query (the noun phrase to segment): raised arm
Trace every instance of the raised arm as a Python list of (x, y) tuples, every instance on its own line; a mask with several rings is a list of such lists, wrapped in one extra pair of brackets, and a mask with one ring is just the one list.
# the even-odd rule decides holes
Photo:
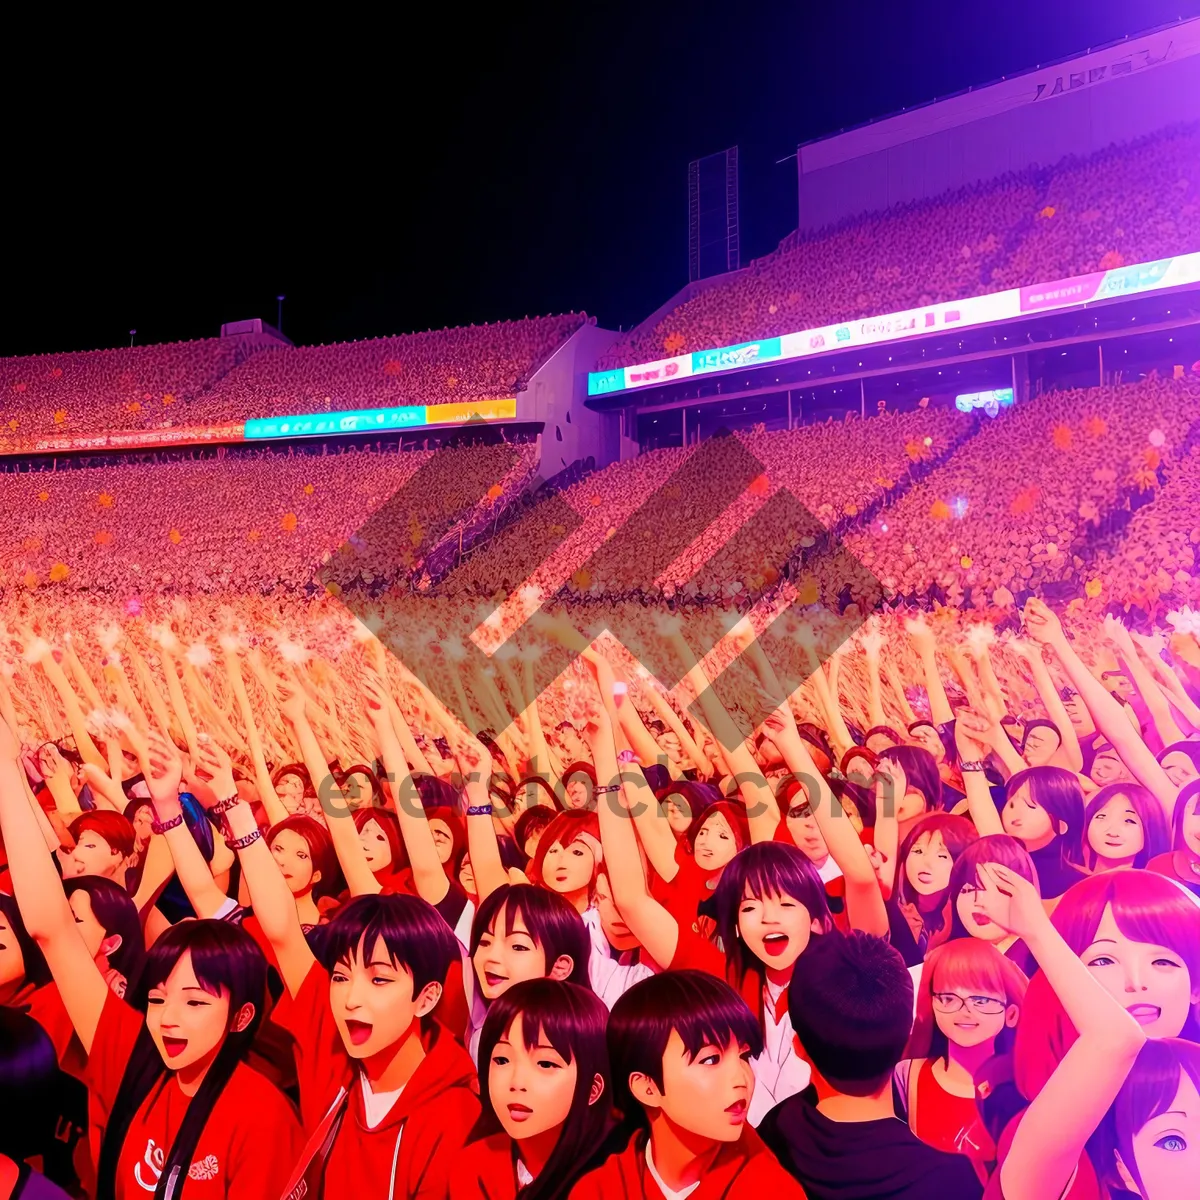
[[(640, 772), (620, 776), (613, 737), (613, 713), (602, 700), (600, 710), (583, 731), (591, 749), (598, 779), (621, 779), (621, 791), (602, 796), (597, 807), (605, 869), (617, 909), (649, 958), (665, 970), (673, 961), (678, 946), (679, 928), (675, 919), (665, 907), (649, 893), (632, 817), (643, 806), (653, 805), (653, 795)], [(620, 803), (611, 803), (618, 796)]]
[(157, 731), (151, 731), (139, 759), (152, 800), (158, 825), (166, 828), (161, 838), (169, 850), (176, 874), (197, 916), (201, 918), (215, 918), (227, 904), (228, 898), (215, 881), (209, 866), (183, 820), (183, 813), (179, 793), (183, 764), (177, 747)]
[(351, 895), (356, 896), (378, 893), (382, 888), (371, 871), (343, 792), (334, 779), (308, 719), (304, 693), (294, 680), (285, 680), (280, 687), (280, 709), (291, 725), (301, 751), (302, 758), (320, 800), (330, 838)]
[(867, 668), (868, 688), (868, 719), (871, 726), (882, 726), (890, 724), (883, 706), (880, 666), (881, 651), (884, 643), (882, 632), (875, 625), (865, 631), (861, 639)]
[(235, 644), (227, 642), (223, 644), (223, 658), (227, 678), (241, 717), (251, 760), (254, 769), (256, 790), (272, 826), (290, 815), (275, 790), (267, 763), (261, 736), (245, 685)]
[(804, 783), (812, 813), (832, 858), (844, 875), (847, 917), (853, 928), (878, 936), (887, 935), (889, 924), (880, 884), (866, 851), (838, 798), (818, 770), (800, 736), (789, 708), (785, 702), (765, 723), (790, 772)]
[(103, 770), (107, 769), (105, 759), (91, 737), (79, 699), (48, 644), (36, 638), (29, 646), (27, 653), (42, 669), (60, 698), (79, 753), (84, 760)]
[(0, 829), (6, 849), (14, 893), (27, 931), (41, 949), (52, 972), (68, 1014), (86, 1053), (90, 1053), (109, 988), (76, 928), (74, 915), (65, 895), (23, 785), (17, 738), (6, 722), (0, 720)]
[(960, 761), (969, 814), (980, 836), (1003, 833), (1002, 821), (993, 801), (989, 785), (984, 772), (969, 764), (981, 764), (986, 761), (990, 747), (987, 733), (991, 726), (989, 719), (969, 709), (964, 709), (959, 712), (955, 725), (955, 739)]
[(1030, 667), (1036, 688), (1049, 717), (1059, 731), (1061, 738), (1061, 749), (1067, 768), (1077, 773), (1083, 770), (1083, 755), (1078, 736), (1043, 658), (1041, 646), (1015, 638), (1009, 645)]
[(918, 721), (918, 716), (911, 706), (895, 663), (888, 659), (882, 663), (883, 674), (904, 716), (907, 725)]
[[(224, 813), (225, 831), (238, 856), (255, 915), (276, 956), (281, 977), (293, 998), (297, 995), (315, 960), (306, 940), (297, 912), (295, 900), (257, 826), (250, 806), (239, 798)], [(216, 742), (209, 740), (201, 744), (198, 767), (209, 778), (210, 788), (201, 798), (203, 804), (215, 796), (230, 801), (237, 794), (229, 757)]]
[(701, 665), (679, 630), (675, 628), (667, 636), (685, 665), (688, 680), (708, 724), (719, 743), (736, 781), (745, 806), (752, 842), (772, 840), (778, 824), (778, 808), (771, 790), (741, 734), (708, 680)]
[(1123, 666), (1128, 677), (1139, 694), (1163, 746), (1184, 739), (1185, 735), (1175, 722), (1168, 698), (1160, 688), (1154, 675), (1144, 664), (1128, 629), (1112, 615), (1105, 618), (1104, 632)]
[(1025, 603), (1024, 616), (1027, 631), (1031, 637), (1053, 648), (1100, 731), (1107, 737), (1123, 761), (1141, 783), (1153, 793), (1162, 805), (1170, 825), (1178, 792), (1137, 731), (1131, 725), (1120, 703), (1091, 673), (1070, 644), (1058, 618), (1043, 602), (1034, 598)]
[(435, 906), (444, 899), (450, 889), (449, 881), (439, 859), (431, 830), (414, 784), (394, 726), (385, 686), (379, 676), (371, 674), (364, 678), (363, 693), (377, 748), (396, 802), (395, 809), (418, 896)]
[(938, 669), (936, 640), (932, 629), (920, 617), (906, 621), (905, 627), (921, 662), (930, 704), (931, 718), (935, 725), (943, 725), (954, 719), (954, 713), (951, 707)]
[(1059, 1200), (1067, 1189), (1088, 1140), (1112, 1104), (1146, 1037), (1137, 1022), (1099, 983), (1053, 927), (1034, 885), (1004, 866), (986, 862), (977, 868), (982, 886), (976, 900), (1001, 929), (1024, 940), (1079, 1036), (1024, 1114), (1000, 1171), (1004, 1194), (1024, 1200)]

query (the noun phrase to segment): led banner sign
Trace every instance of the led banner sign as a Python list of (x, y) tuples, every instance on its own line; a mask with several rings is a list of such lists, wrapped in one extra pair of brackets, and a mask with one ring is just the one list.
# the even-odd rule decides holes
[(463, 424), (472, 421), (512, 420), (516, 417), (516, 398), (433, 405), (413, 405), (384, 408), (325, 412), (302, 415), (253, 419), (246, 422), (243, 436), (247, 440), (364, 433), (389, 432), (441, 424)]
[(770, 361), (786, 361), (837, 350), (894, 341), (950, 329), (961, 329), (1012, 319), (1030, 313), (1060, 310), (1091, 302), (1200, 282), (1200, 251), (1152, 262), (1122, 267), (1058, 281), (1011, 289), (993, 294), (939, 303), (888, 315), (855, 320), (728, 347), (690, 353), (649, 363), (589, 373), (588, 395), (597, 396), (672, 382), (689, 376), (740, 369)]

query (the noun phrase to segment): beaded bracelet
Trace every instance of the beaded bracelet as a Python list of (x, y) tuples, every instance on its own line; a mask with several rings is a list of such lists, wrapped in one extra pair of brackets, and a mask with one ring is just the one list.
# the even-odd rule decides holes
[(961, 761), (959, 765), (962, 771), (966, 771), (981, 772), (985, 771), (986, 764), (981, 761)]
[(261, 831), (257, 829), (239, 838), (233, 839), (226, 839), (226, 844), (228, 848), (235, 851), (239, 851), (243, 850), (261, 838)]
[(182, 812), (164, 822), (160, 822), (153, 820), (151, 825), (152, 833), (156, 835), (161, 835), (170, 830), (178, 827), (183, 823), (184, 819)]
[(234, 795), (215, 804), (209, 809), (210, 816), (221, 817), (240, 802), (241, 798), (236, 792)]
[(480, 815), (492, 815), (493, 811), (493, 805), (489, 803), (482, 805), (469, 805), (466, 810), (467, 816)]
[(600, 785), (594, 786), (592, 790), (593, 796), (607, 794), (620, 791), (621, 784), (611, 784), (609, 785)]

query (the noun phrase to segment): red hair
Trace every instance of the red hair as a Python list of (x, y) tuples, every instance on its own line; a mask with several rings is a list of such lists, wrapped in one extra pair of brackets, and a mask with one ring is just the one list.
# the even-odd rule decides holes
[[(567, 810), (558, 814), (543, 831), (529, 873), (530, 882), (544, 886), (542, 878), (542, 869), (546, 854), (553, 844), (569, 845), (581, 835), (587, 835), (599, 843), (600, 835), (598, 818), (595, 813), (585, 810)], [(593, 883), (601, 865), (598, 859), (593, 868)]]
[(452, 846), (450, 857), (443, 865), (446, 874), (451, 883), (459, 885), (458, 877), (462, 862), (466, 854), (467, 844), (465, 827), (462, 817), (452, 808), (445, 806), (435, 806), (424, 809), (427, 821), (440, 820), (446, 824), (450, 833)]
[(81, 834), (86, 831), (93, 831), (105, 841), (116, 853), (127, 859), (134, 853), (136, 836), (132, 822), (122, 813), (106, 809), (95, 809), (81, 814), (72, 821), (69, 827), (70, 834), (74, 842), (78, 842)]
[(714, 803), (693, 818), (683, 839), (689, 854), (693, 854), (695, 840), (704, 824), (714, 816), (719, 814), (724, 816), (733, 834), (739, 853), (752, 843), (744, 806), (734, 801), (724, 800)]
[(320, 871), (321, 879), (310, 886), (314, 900), (326, 897), (336, 897), (342, 888), (340, 867), (327, 829), (313, 818), (302, 814), (292, 814), (277, 823), (269, 829), (265, 837), (268, 848), (280, 832), (289, 831), (300, 837), (306, 842), (314, 874)]
[(943, 1058), (948, 1052), (947, 1039), (937, 1026), (932, 1007), (932, 994), (961, 988), (984, 991), (1004, 997), (1006, 1005), (1023, 1007), (1029, 982), (1023, 972), (993, 945), (975, 937), (944, 942), (929, 952), (924, 961), (918, 989), (916, 1017), (905, 1054), (906, 1058)]
[(390, 810), (376, 806), (367, 806), (355, 809), (352, 816), (357, 830), (361, 833), (366, 824), (373, 820), (377, 823), (387, 839), (391, 853), (391, 865), (376, 873), (377, 877), (398, 873), (409, 865), (397, 817)]

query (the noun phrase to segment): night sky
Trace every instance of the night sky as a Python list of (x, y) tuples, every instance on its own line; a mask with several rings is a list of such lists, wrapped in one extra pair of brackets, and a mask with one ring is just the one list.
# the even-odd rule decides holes
[(139, 343), (216, 335), (221, 322), (259, 315), (274, 323), (277, 293), (285, 292), (283, 331), (299, 343), (324, 342), (582, 308), (610, 327), (634, 324), (686, 282), (686, 167), (689, 159), (739, 144), (743, 262), (768, 252), (794, 226), (795, 160), (775, 165), (802, 141), (1184, 16), (1200, 15), (1200, 0), (961, 0), (768, 4), (644, 1), (639, 3), (395, 6), (395, 17), (337, 26), (339, 8), (258, 27), (232, 9), (181, 18), (177, 29), (82, 30), (68, 52), (57, 31), (6, 49), (0, 355), (124, 345), (133, 327)]

